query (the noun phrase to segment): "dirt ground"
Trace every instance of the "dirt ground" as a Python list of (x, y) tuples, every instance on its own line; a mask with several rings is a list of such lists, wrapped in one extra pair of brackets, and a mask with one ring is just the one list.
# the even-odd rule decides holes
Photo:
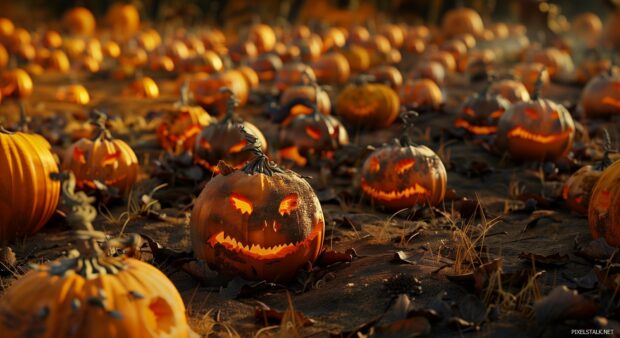
[[(592, 321), (545, 324), (535, 321), (532, 304), (559, 284), (573, 287), (592, 273), (595, 262), (578, 254), (576, 238), (590, 239), (587, 219), (570, 212), (559, 196), (559, 189), (569, 173), (565, 164), (518, 163), (488, 151), (478, 142), (455, 134), (450, 128), (456, 110), (464, 98), (484, 84), (467, 85), (465, 78), (455, 75), (444, 89), (448, 101), (442, 112), (426, 112), (418, 118), (416, 141), (427, 145), (440, 154), (448, 170), (449, 198), (436, 209), (421, 209), (396, 215), (380, 210), (361, 198), (355, 184), (355, 175), (345, 176), (304, 168), (298, 172), (308, 175), (321, 200), (326, 219), (325, 249), (343, 252), (352, 247), (358, 255), (350, 263), (342, 262), (300, 275), (299, 280), (311, 281), (304, 289), (298, 280), (288, 285), (257, 285), (253, 282), (234, 280), (221, 287), (204, 285), (179, 265), (166, 261), (152, 261), (168, 275), (183, 296), (193, 330), (200, 334), (235, 332), (242, 336), (254, 336), (266, 325), (255, 317), (255, 309), (265, 305), (280, 312), (289, 309), (289, 295), (294, 309), (313, 321), (311, 325), (294, 329), (302, 336), (347, 336), (374, 326), (377, 333), (386, 336), (413, 336), (417, 332), (439, 337), (469, 336), (486, 337), (562, 336), (567, 328), (589, 327)], [(35, 92), (25, 103), (37, 126), (39, 116), (70, 116), (97, 107), (114, 117), (127, 118), (164, 109), (177, 100), (175, 78), (156, 77), (162, 93), (159, 99), (142, 101), (120, 95), (127, 81), (111, 82), (99, 77), (46, 75), (35, 78)], [(95, 226), (114, 237), (121, 232), (143, 234), (182, 257), (192, 257), (188, 223), (192, 199), (200, 193), (201, 184), (184, 184), (181, 180), (158, 191), (153, 197), (160, 201), (165, 218), (133, 216), (128, 220), (120, 215), (128, 209), (126, 200), (103, 207)], [(32, 263), (39, 263), (58, 258), (68, 249), (66, 223), (57, 215), (41, 232), (12, 246), (18, 261), (15, 267), (3, 270), (0, 281), (3, 290)], [(431, 324), (429, 333), (425, 323), (411, 322), (406, 329), (389, 326), (397, 293), (386, 286), (386, 280), (403, 273), (417, 277), (422, 288), (406, 288), (412, 308), (418, 309)], [(134, 197), (145, 193), (166, 180), (151, 177), (157, 160), (162, 156), (152, 131), (142, 133), (116, 133), (128, 140), (139, 156), (142, 168), (141, 181), (135, 189)], [(478, 280), (471, 275), (482, 264), (501, 258), (501, 275), (507, 279), (520, 274), (530, 276), (540, 271), (534, 286), (516, 282), (503, 290), (515, 297), (488, 296), (487, 290), (498, 286), (466, 287)], [(54, 94), (57, 87), (73, 81), (85, 84), (93, 99), (87, 108), (55, 102)], [(256, 124), (271, 141), (277, 134), (277, 127), (262, 114), (265, 109), (260, 96), (253, 95), (254, 103), (238, 110), (239, 114)], [(402, 125), (398, 123), (385, 130), (358, 132), (351, 130), (351, 139), (358, 145), (380, 145), (399, 135)], [(544, 96), (562, 102), (574, 110), (580, 91), (578, 86), (553, 84), (545, 89)], [(620, 140), (620, 124), (617, 120), (591, 121), (588, 125), (593, 134), (601, 126), (606, 126), (615, 140)], [(15, 122), (18, 106), (13, 100), (0, 104), (0, 114)], [(595, 299), (605, 298), (606, 292), (598, 286), (579, 290)], [(289, 335), (276, 322), (275, 326), (259, 333)], [(529, 253), (544, 256), (559, 254), (555, 258), (537, 259), (533, 268)], [(599, 309), (598, 315), (610, 317), (608, 309)], [(463, 252), (479, 264), (468, 264)], [(473, 246), (468, 248), (463, 236), (469, 238)], [(399, 252), (405, 260), (394, 259)]]

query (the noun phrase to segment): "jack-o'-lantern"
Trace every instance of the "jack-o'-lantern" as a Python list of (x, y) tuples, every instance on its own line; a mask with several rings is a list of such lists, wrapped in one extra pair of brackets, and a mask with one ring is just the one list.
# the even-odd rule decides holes
[(262, 54), (255, 59), (249, 62), (249, 66), (256, 71), (261, 82), (267, 82), (275, 80), (276, 74), (283, 66), (282, 61), (276, 54), (270, 53)]
[(125, 90), (125, 94), (141, 98), (153, 99), (159, 97), (159, 88), (156, 82), (152, 78), (145, 76), (135, 79)]
[(606, 242), (613, 246), (620, 246), (620, 161), (616, 161), (607, 167), (602, 173), (593, 188), (588, 208), (588, 220), (590, 232), (595, 239), (601, 237), (605, 238)]
[(349, 65), (352, 72), (359, 72), (367, 70), (370, 66), (371, 61), (370, 59), (370, 55), (366, 49), (360, 46), (356, 45), (353, 45), (341, 50), (342, 55), (347, 59)]
[(609, 67), (608, 71), (602, 73), (591, 80), (584, 88), (581, 97), (581, 104), (584, 114), (589, 117), (600, 117), (616, 115), (620, 114), (620, 77), (614, 71), (614, 67)]
[(515, 103), (503, 114), (498, 123), (497, 137), (496, 141), (499, 148), (510, 153), (512, 157), (517, 159), (541, 161), (546, 160), (552, 160), (566, 155), (572, 148), (575, 131), (575, 127), (572, 117), (565, 107), (548, 99), (542, 99), (537, 96), (543, 82), (539, 76), (537, 90), (530, 101)]
[[(72, 191), (76, 181), (69, 179), (63, 182), (63, 205), (69, 210), (67, 218), (75, 230), (75, 249), (66, 257), (37, 266), (13, 283), (0, 300), (0, 330), (5, 338), (32, 337), (107, 337), (111, 338), (164, 337), (189, 338), (191, 333), (185, 314), (183, 300), (172, 282), (160, 271), (151, 265), (134, 258), (107, 256), (96, 241), (106, 240), (105, 234), (94, 230), (92, 222), (97, 215), (96, 209), (90, 205), (91, 201), (83, 195)], [(115, 247), (131, 250), (132, 242), (120, 238)]]
[(240, 71), (232, 70), (223, 72), (213, 73), (204, 78), (196, 78), (190, 81), (190, 89), (196, 102), (205, 108), (210, 114), (220, 116), (226, 114), (227, 110), (228, 95), (219, 90), (224, 87), (229, 88), (233, 93), (239, 105), (242, 106), (246, 104), (249, 96), (249, 85)]
[(114, 3), (109, 9), (106, 15), (106, 20), (112, 31), (112, 34), (114, 38), (120, 41), (125, 41), (134, 36), (138, 31), (141, 25), (139, 12), (135, 5), (122, 3)]
[(403, 79), (402, 75), (396, 67), (385, 65), (381, 66), (377, 66), (369, 71), (369, 75), (373, 77), (373, 81), (378, 83), (382, 83), (387, 85), (396, 90), (401, 87), (403, 83)]
[(319, 85), (314, 85), (315, 98), (314, 102), (310, 101), (306, 98), (300, 104), (311, 110), (310, 114), (298, 115), (292, 118), (288, 124), (284, 125), (280, 131), (279, 140), (279, 145), (280, 149), (278, 153), (281, 159), (292, 161), (299, 166), (305, 166), (310, 161), (316, 163), (317, 158), (330, 159), (333, 157), (334, 151), (349, 142), (348, 134), (344, 126), (334, 117), (323, 114), (319, 109), (316, 102), (320, 102), (319, 96), (324, 92), (320, 90)]
[(78, 104), (81, 105), (87, 105), (90, 101), (90, 96), (86, 88), (82, 85), (76, 84), (67, 86), (61, 87), (57, 90), (56, 95), (56, 99), (60, 101)]
[(452, 37), (461, 34), (467, 33), (476, 36), (482, 33), (484, 26), (483, 22), (479, 14), (475, 10), (467, 8), (457, 8), (449, 11), (445, 14), (442, 20), (442, 32), (448, 37)]
[(86, 190), (97, 190), (95, 180), (109, 187), (116, 188), (122, 196), (127, 194), (137, 179), (139, 170), (138, 159), (130, 146), (122, 140), (113, 138), (105, 125), (107, 117), (101, 113), (95, 112), (92, 121), (96, 128), (94, 139), (81, 139), (69, 147), (64, 154), (62, 164), (62, 171), (72, 171), (76, 177), (78, 188)]
[(96, 24), (95, 18), (91, 11), (86, 8), (82, 7), (76, 7), (69, 10), (64, 14), (63, 19), (63, 24), (66, 30), (75, 35), (91, 35), (94, 33)]
[(255, 139), (251, 137), (247, 144), (254, 146), (252, 150), (254, 158), (239, 170), (227, 169), (209, 181), (196, 201), (191, 218), (191, 235), (193, 249), (197, 257), (206, 261), (210, 267), (224, 274), (237, 275), (249, 280), (266, 280), (272, 282), (285, 282), (293, 278), (298, 270), (313, 263), (321, 251), (324, 239), (325, 223), (320, 203), (311, 186), (302, 178), (294, 172), (279, 168), (260, 151)]
[(454, 122), (454, 127), (465, 129), (469, 134), (477, 136), (486, 136), (495, 134), (497, 130), (497, 125), (500, 118), (503, 114), (510, 106), (510, 102), (498, 95), (491, 95), (488, 90), (488, 85), (483, 92), (470, 95), (462, 105)]
[(508, 79), (503, 79), (498, 81), (494, 81), (488, 88), (488, 93), (491, 95), (500, 95), (511, 103), (522, 102), (530, 100), (530, 95), (525, 86), (520, 82), (516, 80)]
[(549, 73), (544, 64), (538, 63), (521, 63), (513, 66), (513, 72), (514, 76), (518, 79), (524, 84), (528, 91), (530, 95), (533, 95), (537, 85), (537, 81), (542, 81), (542, 87), (546, 86), (549, 82)]
[(234, 114), (234, 109), (237, 103), (234, 93), (228, 88), (220, 88), (221, 94), (227, 101), (227, 111), (225, 116), (220, 121), (210, 124), (203, 128), (196, 138), (194, 146), (194, 161), (205, 168), (214, 173), (218, 173), (218, 169), (217, 165), (220, 160), (225, 161), (236, 168), (240, 168), (244, 166), (247, 161), (251, 159), (252, 153), (246, 149), (247, 141), (239, 129), (241, 125), (250, 133), (259, 140), (264, 152), (267, 150), (267, 142), (261, 131), (255, 126), (249, 122), (242, 120)]
[(59, 198), (60, 186), (58, 182), (51, 179), (50, 174), (58, 172), (58, 167), (52, 154), (50, 144), (40, 135), (21, 132), (12, 133), (0, 126), (0, 170), (3, 174), (0, 180), (0, 215), (0, 242), (4, 242), (35, 233), (49, 220), (55, 211)]
[(188, 83), (181, 89), (181, 100), (176, 104), (174, 109), (167, 111), (161, 123), (158, 127), (156, 132), (157, 138), (160, 144), (166, 151), (178, 153), (185, 151), (192, 151), (194, 147), (196, 137), (204, 127), (214, 122), (215, 119), (205, 111), (202, 107), (189, 105), (188, 98)]
[(341, 53), (335, 52), (322, 55), (319, 59), (312, 63), (312, 68), (319, 83), (334, 84), (343, 84), (349, 79), (350, 71), (350, 67), (346, 58)]
[(389, 87), (382, 84), (367, 83), (367, 79), (360, 77), (354, 82), (346, 86), (340, 93), (337, 99), (336, 110), (341, 118), (348, 124), (361, 127), (370, 128), (384, 128), (390, 126), (398, 116), (400, 105), (399, 96)]
[(418, 80), (408, 81), (399, 89), (399, 95), (401, 103), (406, 107), (413, 108), (420, 110), (438, 110), (443, 102), (443, 95), (437, 84), (431, 80), (427, 79), (422, 79)]
[(8, 98), (6, 97), (22, 98), (30, 96), (32, 93), (33, 88), (33, 84), (32, 80), (30, 76), (27, 72), (22, 69), (11, 69), (13, 70), (8, 70), (2, 73), (0, 77), (0, 91), (3, 97)]
[(429, 147), (414, 144), (409, 137), (409, 130), (412, 124), (407, 114), (404, 119), (405, 127), (401, 140), (395, 139), (393, 144), (386, 145), (373, 151), (364, 162), (361, 169), (361, 191), (375, 203), (391, 210), (397, 210), (405, 208), (410, 208), (416, 205), (436, 205), (442, 201), (445, 194), (447, 182), (447, 173), (441, 160)]
[(276, 35), (273, 29), (269, 26), (265, 24), (258, 24), (251, 27), (249, 35), (249, 41), (253, 42), (256, 46), (258, 52), (263, 53), (272, 51), (275, 46), (277, 39)]
[[(274, 122), (281, 123), (286, 125), (293, 118), (298, 115), (302, 115), (313, 114), (315, 104), (319, 112), (325, 115), (329, 115), (331, 112), (331, 101), (327, 92), (321, 90), (315, 85), (316, 83), (309, 74), (304, 73), (302, 83), (288, 88), (284, 91), (280, 97), (279, 104), (281, 108), (287, 110), (283, 113), (287, 116), (283, 119), (274, 120)], [(305, 100), (311, 102), (311, 105), (304, 104)]]
[(444, 82), (446, 74), (445, 70), (441, 63), (434, 61), (426, 61), (419, 64), (408, 74), (407, 79), (411, 80), (424, 79), (428, 79), (434, 81), (438, 86), (442, 86)]
[(316, 77), (311, 67), (303, 63), (299, 62), (294, 62), (285, 65), (278, 71), (277, 71), (274, 83), (274, 85), (280, 92), (284, 92), (289, 86), (295, 85), (301, 82), (307, 77), (310, 81), (316, 81)]

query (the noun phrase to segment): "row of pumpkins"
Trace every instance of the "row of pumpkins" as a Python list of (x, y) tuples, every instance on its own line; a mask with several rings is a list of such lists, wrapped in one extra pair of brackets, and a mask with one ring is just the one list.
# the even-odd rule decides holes
[[(445, 17), (442, 36), (447, 38), (438, 45), (428, 27), (409, 29), (390, 24), (379, 34), (371, 35), (366, 28), (330, 29), (322, 38), (303, 27), (283, 33), (266, 25), (253, 26), (246, 40), (227, 47), (223, 35), (214, 30), (196, 40), (185, 34), (165, 40), (154, 30), (140, 30), (139, 14), (131, 5), (118, 5), (108, 17), (111, 33), (105, 43), (94, 42), (95, 20), (83, 7), (68, 12), (63, 21), (70, 38), (48, 33), (40, 41), (50, 54), (37, 59), (40, 47), (29, 53), (25, 29), (10, 29), (6, 19), (0, 20), (0, 40), (12, 54), (29, 63), (25, 69), (36, 75), (36, 64), (45, 69), (67, 71), (71, 64), (85, 65), (84, 70), (97, 71), (113, 58), (121, 77), (148, 66), (155, 71), (188, 71), (179, 81), (200, 105), (194, 106), (183, 99), (155, 131), (162, 148), (172, 153), (191, 152), (196, 162), (217, 175), (209, 181), (195, 203), (191, 221), (193, 252), (215, 269), (253, 279), (286, 281), (319, 255), (326, 231), (321, 206), (312, 188), (302, 177), (273, 163), (266, 157), (267, 141), (258, 128), (234, 115), (234, 106), (246, 104), (250, 91), (267, 82), (280, 93), (280, 109), (274, 120), (282, 125), (278, 158), (300, 166), (316, 164), (317, 159), (329, 160), (337, 148), (349, 142), (346, 127), (381, 128), (390, 126), (398, 116), (401, 105), (431, 111), (439, 109), (444, 97), (441, 88), (446, 72), (473, 71), (480, 62), (486, 67), (500, 61), (495, 51), (474, 49), (475, 44), (497, 43), (516, 51), (528, 46), (520, 29), (506, 32), (500, 25), (485, 31), (476, 12), (460, 9)], [(92, 137), (79, 140), (63, 152), (62, 169), (73, 173), (75, 179), (62, 182), (66, 205), (73, 206), (68, 219), (89, 230), (77, 233), (79, 254), (35, 269), (15, 283), (0, 300), (0, 331), (10, 337), (33, 331), (48, 336), (155, 336), (186, 337), (189, 333), (183, 303), (172, 283), (158, 270), (136, 259), (107, 256), (96, 243), (103, 235), (92, 230), (93, 213), (85, 196), (73, 190), (90, 190), (100, 182), (127, 194), (138, 177), (138, 159), (128, 143), (112, 137), (102, 115), (96, 115)], [(534, 85), (554, 77), (568, 53), (557, 59), (545, 57), (557, 50), (541, 49), (520, 66), (521, 80), (503, 80), (492, 83), (483, 93), (468, 97), (455, 120), (455, 126), (476, 135), (496, 135), (497, 145), (517, 158), (537, 160), (560, 158), (571, 150), (576, 126), (564, 106), (540, 97)], [(50, 176), (60, 170), (44, 137), (22, 131), (15, 133), (0, 129), (0, 172), (8, 173), (2, 181), (0, 238), (3, 242), (36, 232), (47, 222), (59, 204), (61, 184)], [(362, 164), (359, 185), (363, 193), (379, 205), (394, 211), (420, 204), (438, 205), (446, 193), (447, 173), (440, 159), (432, 150), (409, 140), (409, 121), (401, 138), (372, 152)], [(593, 236), (603, 236), (614, 246), (619, 235), (620, 162), (611, 165), (607, 159), (599, 166), (585, 167), (567, 182), (565, 196), (575, 210), (588, 213)], [(617, 80), (611, 71), (593, 78), (582, 96), (605, 95), (590, 109), (584, 104), (587, 116), (611, 115)], [(1, 96), (25, 98), (33, 91), (29, 73), (19, 68), (5, 71), (0, 80)], [(145, 75), (131, 84), (132, 93), (149, 99), (158, 96), (157, 83)], [(402, 75), (394, 65), (402, 63), (401, 52), (420, 55), (418, 66), (409, 75), (416, 79), (403, 84)], [(78, 84), (59, 91), (58, 98), (85, 105), (89, 92)], [(331, 115), (331, 99), (317, 83), (342, 84), (356, 78), (340, 91), (334, 108), (343, 122)], [(223, 56), (240, 65), (224, 71)], [(503, 61), (512, 58), (504, 52)], [(357, 75), (369, 73), (372, 78)]]

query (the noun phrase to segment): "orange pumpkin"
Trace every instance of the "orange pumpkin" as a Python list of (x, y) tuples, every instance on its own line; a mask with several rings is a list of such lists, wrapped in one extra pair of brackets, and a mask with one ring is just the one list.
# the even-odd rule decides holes
[(283, 67), (282, 60), (276, 54), (270, 53), (266, 53), (268, 54), (263, 54), (251, 61), (250, 60), (249, 66), (256, 71), (261, 82), (265, 81), (266, 82), (272, 81), (275, 79), (277, 72)]
[(226, 114), (226, 107), (228, 96), (219, 90), (223, 87), (229, 88), (237, 99), (240, 106), (246, 105), (249, 95), (249, 87), (247, 82), (241, 72), (234, 70), (229, 71), (211, 74), (205, 78), (199, 78), (195, 79), (190, 82), (190, 90), (193, 94), (194, 99), (209, 112), (214, 115), (222, 115)]
[(3, 72), (0, 78), (0, 91), (3, 97), (8, 97), (23, 98), (31, 95), (33, 90), (33, 84), (32, 80), (30, 76), (27, 72), (21, 69), (14, 69)]
[(366, 49), (357, 45), (352, 45), (345, 49), (341, 50), (342, 55), (347, 59), (349, 65), (352, 72), (359, 72), (367, 70), (370, 66), (371, 62), (370, 55)]
[(593, 238), (604, 237), (607, 243), (613, 246), (620, 246), (620, 161), (616, 161), (603, 171), (593, 189), (589, 203), (588, 210), (588, 221), (591, 233)]
[(140, 77), (133, 81), (125, 90), (125, 94), (134, 96), (140, 98), (144, 98), (151, 99), (159, 97), (159, 88), (156, 82), (152, 78), (144, 76), (145, 77)]
[(438, 86), (442, 86), (444, 82), (446, 74), (445, 70), (442, 64), (438, 62), (434, 61), (428, 61), (418, 64), (408, 75), (408, 79), (412, 80), (423, 79), (427, 79), (431, 80), (437, 84)]
[(382, 83), (387, 85), (396, 90), (401, 87), (403, 83), (403, 79), (402, 75), (396, 67), (385, 65), (382, 66), (378, 66), (374, 68), (369, 71), (369, 75), (373, 77), (375, 82)]
[(83, 105), (88, 104), (90, 100), (90, 96), (87, 90), (84, 86), (77, 84), (61, 87), (57, 90), (56, 95), (56, 100)]
[(337, 52), (324, 54), (312, 64), (312, 68), (319, 83), (334, 84), (343, 84), (349, 79), (350, 73), (350, 66), (345, 56)]
[(457, 9), (452, 9), (445, 14), (442, 20), (442, 32), (448, 37), (452, 37), (461, 34), (471, 34), (477, 37), (484, 29), (484, 24), (479, 14), (475, 10), (467, 8), (459, 8)]
[(488, 90), (489, 94), (494, 95), (500, 95), (511, 103), (522, 102), (530, 100), (530, 95), (528, 91), (524, 85), (520, 82), (515, 80), (509, 79), (502, 79), (504, 80), (495, 81), (491, 84)]
[(249, 41), (253, 42), (256, 46), (258, 52), (263, 53), (272, 51), (275, 46), (277, 39), (274, 30), (269, 26), (265, 24), (258, 24), (253, 26), (250, 30)]
[(311, 67), (303, 63), (299, 62), (295, 62), (284, 65), (277, 73), (274, 82), (274, 86), (281, 92), (285, 91), (289, 87), (296, 84), (301, 83), (303, 79), (307, 77), (311, 81), (316, 81), (316, 77)]
[(609, 67), (609, 70), (597, 76), (590, 81), (588, 83), (583, 90), (581, 97), (581, 106), (585, 115), (589, 117), (601, 117), (617, 115), (620, 113), (620, 77), (614, 73), (613, 67)]
[(82, 7), (74, 7), (66, 12), (63, 17), (63, 24), (66, 30), (75, 35), (91, 35), (94, 33), (96, 26), (96, 22), (94, 16), (91, 11), (86, 8)]
[(9, 54), (5, 47), (1, 44), (0, 45), (0, 70), (4, 69), (8, 64), (9, 60)]
[(542, 82), (543, 88), (549, 81), (549, 73), (544, 65), (539, 63), (521, 63), (516, 65), (513, 69), (513, 74), (524, 84), (528, 91), (530, 95), (533, 95), (536, 88), (536, 84), (539, 78)]
[(429, 110), (438, 110), (443, 102), (443, 95), (436, 83), (428, 79), (417, 80), (409, 81), (400, 88), (399, 93), (400, 100), (403, 105), (411, 108)]
[(325, 222), (320, 203), (311, 186), (302, 178), (294, 172), (279, 168), (262, 153), (255, 141), (249, 138), (248, 143), (254, 143), (254, 159), (249, 162), (240, 170), (226, 170), (209, 181), (196, 201), (191, 218), (191, 234), (193, 250), (198, 258), (206, 260), (210, 267), (228, 275), (239, 275), (246, 279), (276, 282), (286, 282), (293, 278), (298, 270), (314, 262), (322, 248), (325, 231)]
[(340, 93), (337, 99), (336, 110), (341, 118), (348, 124), (368, 128), (384, 128), (390, 126), (398, 116), (400, 105), (398, 95), (389, 87), (382, 84), (377, 84), (367, 83), (363, 80), (359, 80), (354, 83), (347, 85)]
[(106, 15), (106, 20), (112, 31), (114, 38), (120, 41), (125, 41), (134, 36), (138, 31), (141, 24), (139, 11), (134, 4), (114, 3), (109, 9)]

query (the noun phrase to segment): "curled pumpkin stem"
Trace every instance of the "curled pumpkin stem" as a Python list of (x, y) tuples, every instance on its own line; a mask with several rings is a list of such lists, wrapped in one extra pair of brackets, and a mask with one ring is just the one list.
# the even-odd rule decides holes
[(603, 146), (604, 154), (602, 159), (597, 168), (597, 169), (602, 171), (612, 164), (613, 162), (610, 158), (610, 154), (613, 154), (618, 153), (618, 149), (612, 149), (612, 143), (610, 135), (607, 129), (603, 129), (604, 137), (604, 142), (605, 142)]
[(419, 116), (418, 112), (411, 110), (400, 113), (400, 117), (403, 122), (403, 131), (399, 140), (399, 143), (404, 146), (414, 145), (410, 135), (411, 131), (415, 128), (414, 120)]
[(538, 75), (537, 79), (535, 83), (535, 87), (534, 92), (532, 96), (532, 100), (536, 100), (540, 98), (540, 96), (542, 89), (543, 84), (544, 84), (542, 79), (543, 77), (544, 72), (546, 71), (546, 67), (543, 66), (541, 70)]
[(97, 109), (93, 109), (89, 115), (89, 123), (96, 127), (97, 132), (94, 139), (110, 139), (111, 135), (106, 125), (108, 118), (107, 114)]
[(261, 173), (271, 177), (274, 173), (284, 173), (284, 170), (277, 166), (277, 164), (269, 160), (268, 158), (261, 149), (261, 144), (257, 137), (247, 131), (243, 125), (239, 125), (239, 130), (244, 136), (247, 142), (248, 143), (244, 149), (249, 151), (253, 154), (254, 158), (246, 163), (242, 170), (251, 175)]
[(185, 106), (189, 104), (190, 83), (189, 80), (185, 80), (187, 81), (184, 81), (180, 89), (180, 100), (179, 104), (182, 106)]

